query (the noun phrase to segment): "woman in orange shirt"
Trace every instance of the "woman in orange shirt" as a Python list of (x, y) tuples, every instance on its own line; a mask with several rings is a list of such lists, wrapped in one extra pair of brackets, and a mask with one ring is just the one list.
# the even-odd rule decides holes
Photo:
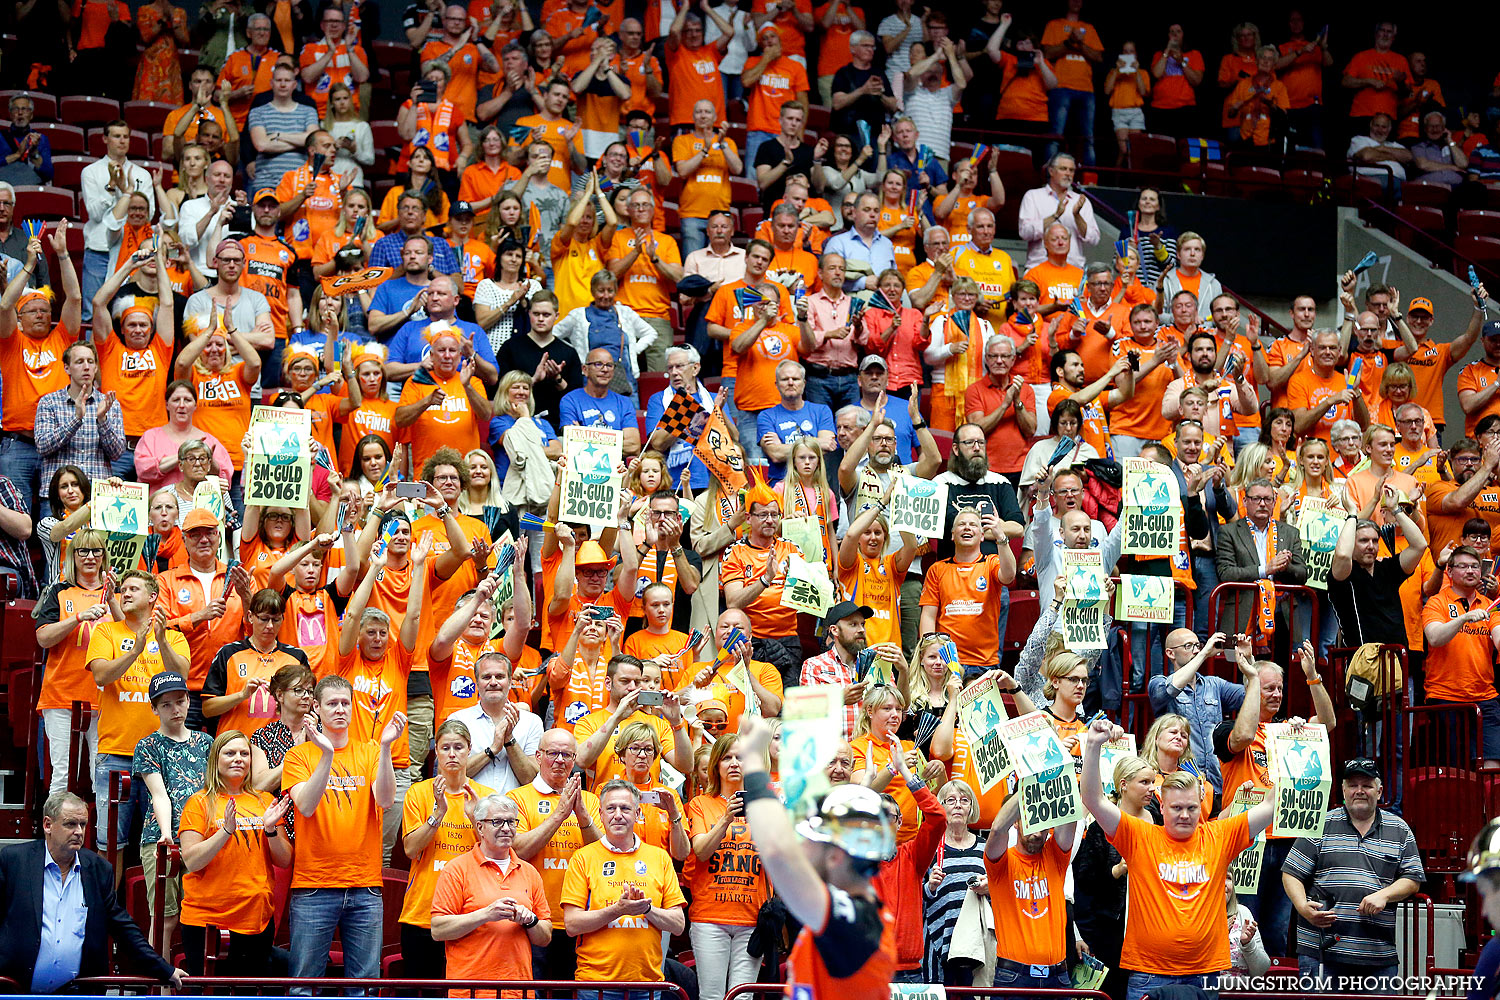
[[(915, 247), (926, 227), (925, 214), (920, 206), (914, 214), (908, 210), (908, 177), (905, 171), (888, 169), (882, 177), (880, 189), (881, 205), (878, 226), (879, 232), (894, 243), (896, 265), (904, 280), (907, 273), (916, 264)], [(919, 196), (919, 206), (925, 202), (925, 193)]]
[(1283, 407), (1274, 407), (1269, 409), (1264, 417), (1260, 441), (1267, 444), (1271, 456), (1275, 464), (1274, 482), (1285, 482), (1295, 460), (1293, 453), (1295, 432), (1295, 418), (1292, 411)]
[(405, 974), (413, 978), (446, 978), (446, 957), (444, 944), (434, 941), (431, 934), (432, 896), (443, 865), (469, 852), (477, 841), (473, 821), (474, 807), (494, 790), (469, 779), (466, 770), (472, 742), (470, 732), (462, 722), (450, 719), (438, 727), (434, 740), (438, 774), (411, 787), (405, 797), (402, 822), (402, 848), (407, 857), (413, 860), (399, 922), (401, 945)]
[(412, 149), (407, 165), (408, 169), (404, 175), (398, 175), (396, 184), (387, 193), (382, 202), (378, 226), (380, 230), (387, 233), (394, 232), (398, 224), (398, 209), (400, 198), (409, 191), (424, 201), (427, 209), (424, 230), (435, 230), (446, 223), (449, 210), (449, 200), (440, 183), (432, 153), (423, 145)]
[(705, 790), (686, 804), (692, 852), (683, 870), (692, 890), (689, 911), (689, 933), (697, 963), (700, 994), (706, 1000), (723, 997), (730, 988), (754, 981), (760, 963), (749, 955), (749, 944), (761, 906), (769, 896), (770, 884), (758, 860), (745, 815), (741, 766), (735, 733), (718, 737), (707, 751), (706, 774), (696, 786)]
[(85, 661), (93, 624), (112, 612), (106, 601), (104, 572), (107, 567), (105, 532), (80, 528), (62, 561), (61, 580), (50, 585), (34, 608), (37, 646), (47, 651), (44, 676), (37, 704), (46, 738), (52, 772), (50, 792), (67, 790), (70, 773), (70, 728), (73, 703), (81, 702), (88, 720), (87, 737), (90, 770), (97, 751), (97, 712), (99, 691)]
[(184, 967), (190, 975), (201, 975), (206, 928), (210, 924), (230, 934), (228, 956), (218, 961), (217, 972), (238, 977), (269, 976), (273, 933), (272, 865), (285, 868), (292, 864), (293, 848), (282, 825), (292, 804), (289, 796), (275, 798), (250, 786), (252, 754), (249, 740), (237, 729), (218, 734), (208, 754), (204, 789), (192, 796), (184, 806), (178, 829), (183, 869), (180, 923), (184, 947)]
[(384, 350), (377, 342), (351, 349), (342, 362), (343, 379), (346, 395), (339, 399), (337, 414), (343, 428), (338, 454), (339, 469), (351, 476), (358, 476), (363, 469), (365, 456), (363, 450), (367, 437), (376, 436), (385, 446), (387, 464), (396, 445), (394, 417), (397, 404), (387, 397), (383, 362)]
[(681, 801), (676, 793), (653, 778), (653, 771), (659, 773), (656, 763), (661, 754), (661, 741), (658, 733), (650, 724), (637, 721), (621, 727), (614, 740), (615, 753), (624, 766), (624, 780), (631, 782), (642, 794), (635, 830), (643, 841), (666, 851), (679, 863), (689, 855), (690, 847)]
[(373, 201), (363, 188), (353, 186), (344, 192), (342, 209), (334, 228), (320, 237), (313, 250), (312, 263), (314, 274), (319, 277), (333, 275), (339, 268), (338, 254), (346, 248), (359, 250), (358, 264), (362, 266), (367, 261), (371, 248), (381, 235), (374, 223)]
[(244, 516), (239, 551), (240, 561), (252, 575), (253, 591), (268, 587), (281, 592), (285, 584), (284, 580), (270, 580), (270, 567), (312, 534), (310, 518), (306, 508), (294, 510), (284, 507), (264, 507), (257, 505), (247, 505)]
[(1082, 734), (1088, 724), (1082, 713), (1081, 706), (1089, 681), (1088, 663), (1078, 654), (1064, 650), (1053, 654), (1041, 666), (1044, 696), (1050, 699), (1050, 704), (1043, 709), (1064, 747), (1072, 753), (1081, 767), (1082, 757)]
[(1000, 152), (998, 148), (992, 151), (990, 162), (990, 194), (987, 200), (975, 194), (980, 174), (980, 166), (967, 159), (958, 159), (953, 166), (953, 186), (933, 207), (933, 215), (949, 232), (952, 247), (960, 247), (970, 241), (967, 223), (969, 215), (975, 208), (984, 207), (996, 213), (1005, 205), (1005, 191), (998, 170)]
[[(184, 347), (175, 363), (174, 378), (193, 381), (199, 400), (193, 419), (194, 425), (221, 442), (229, 453), (237, 480), (244, 461), (242, 442), (249, 426), (253, 402), (250, 392), (258, 380), (261, 367), (260, 354), (240, 332), (231, 326), (232, 316), (223, 313), (223, 326), (219, 322), (219, 311), (215, 307), (205, 328)], [(160, 295), (169, 302), (171, 293), (164, 284)], [(230, 344), (241, 361), (231, 364)]]
[[(897, 835), (898, 845), (914, 838), (921, 821), (921, 813), (892, 755), (894, 746), (899, 746), (901, 754), (915, 753), (920, 756), (912, 741), (898, 739), (897, 732), (906, 716), (906, 701), (898, 689), (891, 686), (876, 686), (869, 691), (861, 704), (855, 737), (849, 742), (854, 756), (855, 771), (867, 785), (884, 770), (890, 778), (884, 790), (895, 798), (901, 810), (901, 823)], [(920, 761), (911, 770), (919, 773), (924, 765)]]

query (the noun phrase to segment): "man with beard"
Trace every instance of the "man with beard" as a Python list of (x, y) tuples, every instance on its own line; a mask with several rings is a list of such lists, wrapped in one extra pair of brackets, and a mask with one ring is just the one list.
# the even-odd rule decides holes
[[(1434, 307), (1430, 298), (1415, 297), (1408, 306), (1405, 324), (1397, 327), (1402, 333), (1403, 344), (1395, 350), (1391, 360), (1407, 363), (1413, 370), (1415, 384), (1412, 399), (1437, 417), (1443, 416), (1444, 404), (1442, 386), (1447, 371), (1463, 359), (1478, 340), (1485, 317), (1484, 309), (1480, 303), (1487, 300), (1487, 293), (1482, 283), (1475, 291), (1474, 307), (1464, 331), (1450, 343), (1439, 343), (1429, 335), (1434, 319)], [(1441, 435), (1445, 424), (1438, 422), (1437, 433)]]
[[(871, 418), (844, 450), (838, 470), (839, 487), (846, 501), (855, 491), (868, 470), (878, 478), (882, 489), (888, 485), (888, 474), (894, 469), (919, 478), (930, 478), (940, 467), (941, 457), (931, 432), (920, 413), (918, 393), (913, 393), (904, 413), (899, 408), (887, 410), (888, 402), (884, 389), (887, 375), (883, 359), (868, 355), (861, 364), (860, 380), (863, 407), (870, 412)], [(910, 453), (903, 443), (914, 438), (920, 446), (920, 457), (909, 465), (903, 465), (902, 458)], [(902, 426), (911, 428), (913, 432), (902, 438)], [(880, 386), (871, 399), (868, 387)], [(849, 514), (857, 515), (858, 511), (851, 509)]]
[(434, 241), (423, 233), (403, 237), (398, 272), (378, 285), (367, 309), (367, 322), (370, 335), (390, 340), (407, 322), (426, 319), (427, 289), (433, 271), (431, 266)]
[[(224, 239), (216, 246), (211, 262), (218, 272), (215, 283), (188, 296), (183, 312), (184, 322), (190, 319), (197, 320), (199, 330), (206, 328), (215, 310), (233, 317), (232, 326), (263, 356), (274, 347), (276, 339), (270, 304), (262, 293), (241, 283), (247, 267), (247, 254), (243, 242), (237, 239)], [(227, 317), (223, 322), (226, 329), (231, 325)]]
[(1126, 358), (1116, 358), (1093, 383), (1087, 383), (1087, 365), (1081, 354), (1072, 350), (1062, 350), (1054, 354), (1050, 364), (1051, 390), (1046, 402), (1046, 411), (1051, 414), (1063, 400), (1070, 399), (1079, 404), (1082, 411), (1081, 437), (1083, 442), (1092, 446), (1101, 457), (1112, 456), (1108, 412), (1133, 397), (1135, 392), (1135, 373)]
[[(1221, 763), (1225, 796), (1230, 796), (1246, 782), (1270, 792), (1273, 784), (1267, 768), (1266, 724), (1281, 719), (1285, 682), (1283, 669), (1272, 661), (1252, 659), (1252, 639), (1237, 635), (1236, 658), (1244, 678), (1245, 697), (1235, 720), (1220, 723), (1213, 733), (1214, 750)], [(1291, 905), (1277, 879), (1293, 842), (1287, 838), (1267, 836), (1258, 893), (1243, 900), (1259, 923), (1268, 954), (1284, 954)], [(1312, 722), (1322, 723), (1331, 738), (1336, 722), (1334, 706), (1317, 668), (1313, 646), (1305, 641), (1298, 651), (1300, 665), (1316, 711)]]
[[(1377, 978), (1391, 980), (1400, 975), (1396, 945), (1396, 904), (1420, 890), (1425, 874), (1413, 832), (1401, 818), (1379, 808), (1382, 786), (1378, 764), (1370, 758), (1357, 758), (1344, 763), (1341, 786), (1343, 806), (1328, 811), (1321, 838), (1299, 838), (1285, 858), (1281, 874), (1282, 887), (1299, 917), (1297, 935), (1299, 971), (1305, 976)], [(1316, 890), (1317, 900), (1308, 899), (1310, 889)]]
[(789, 558), (800, 553), (794, 544), (781, 537), (782, 501), (780, 496), (762, 482), (756, 482), (744, 495), (744, 506), (748, 513), (749, 529), (743, 538), (725, 551), (720, 567), (720, 579), (726, 606), (745, 610), (756, 624), (762, 641), (783, 646), (790, 662), (801, 663), (802, 653), (798, 630), (798, 612), (781, 604)]
[(823, 620), (828, 649), (802, 663), (798, 685), (837, 684), (844, 686), (844, 739), (852, 739), (856, 732), (860, 704), (864, 697), (866, 685), (858, 680), (856, 666), (857, 657), (867, 647), (865, 622), (874, 615), (873, 609), (850, 601), (842, 601), (831, 608)]
[(1430, 546), (1435, 558), (1452, 543), (1460, 539), (1465, 522), (1472, 518), (1482, 518), (1493, 527), (1500, 526), (1500, 487), (1495, 484), (1496, 471), (1500, 466), (1500, 443), (1492, 439), (1488, 445), (1482, 445), (1473, 438), (1467, 437), (1455, 443), (1448, 452), (1448, 459), (1454, 479), (1440, 480), (1429, 485), (1426, 491), (1426, 507)]
[(977, 424), (985, 434), (990, 468), (1014, 483), (1019, 479), (1031, 436), (1036, 431), (1035, 394), (1021, 377), (1012, 375), (1017, 355), (1015, 343), (1007, 337), (996, 337), (984, 346), (985, 379), (968, 387), (965, 398), (967, 420)]
[(1009, 545), (1000, 545), (996, 554), (985, 554), (980, 549), (985, 538), (997, 539), (1002, 531), (998, 516), (969, 510), (956, 515), (952, 532), (954, 556), (933, 564), (926, 575), (920, 598), (921, 613), (920, 634), (942, 631), (952, 638), (967, 677), (998, 666), (1000, 652), (1002, 599), (1015, 577), (1016, 565)]
[(1162, 414), (1167, 420), (1175, 422), (1179, 416), (1181, 395), (1187, 388), (1200, 387), (1209, 394), (1211, 404), (1205, 414), (1204, 429), (1206, 436), (1236, 436), (1235, 415), (1259, 414), (1258, 398), (1242, 366), (1231, 375), (1227, 372), (1216, 375), (1218, 344), (1215, 334), (1200, 330), (1190, 336), (1187, 343), (1189, 367), (1182, 375), (1169, 383), (1162, 397)]
[[(949, 558), (952, 554), (951, 536), (954, 518), (963, 510), (994, 511), (1000, 518), (1004, 535), (1008, 538), (1021, 537), (1024, 520), (1014, 486), (1006, 478), (989, 469), (984, 432), (977, 423), (968, 422), (959, 426), (954, 433), (953, 447), (945, 471), (937, 476), (933, 481), (948, 484), (948, 507), (945, 517), (944, 536), (937, 540), (936, 558)], [(986, 555), (996, 551), (996, 541), (986, 540), (982, 547)]]

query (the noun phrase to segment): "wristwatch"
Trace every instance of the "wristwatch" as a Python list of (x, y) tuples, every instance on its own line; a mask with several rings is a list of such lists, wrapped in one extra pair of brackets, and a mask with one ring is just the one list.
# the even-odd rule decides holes
[(925, 420), (923, 421), (912, 422), (912, 426), (914, 430), (927, 429), (929, 425)]
[(508, 749), (515, 745), (516, 741), (515, 737), (511, 736), (503, 745), (504, 749)]
[[(488, 757), (491, 762), (497, 762), (497, 755), (492, 747), (485, 747), (483, 751), (486, 756)], [(510, 745), (508, 742), (506, 746)], [(514, 742), (513, 740), (509, 742)]]

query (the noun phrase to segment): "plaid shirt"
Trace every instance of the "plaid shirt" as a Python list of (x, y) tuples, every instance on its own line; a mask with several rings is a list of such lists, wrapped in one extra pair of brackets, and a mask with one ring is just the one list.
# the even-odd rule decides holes
[(69, 464), (78, 466), (93, 480), (107, 479), (112, 475), (111, 463), (128, 449), (121, 408), (117, 402), (110, 410), (103, 424), (98, 420), (99, 410), (104, 403), (104, 396), (94, 391), (86, 404), (86, 416), (80, 417), (74, 400), (66, 388), (46, 394), (39, 400), (34, 433), (35, 445), (40, 458), (40, 483), (47, 484), (58, 469)]
[[(803, 662), (798, 683), (803, 686), (819, 684), (853, 685), (857, 679), (854, 666), (845, 664), (838, 658), (837, 649), (830, 649)], [(845, 705), (844, 739), (852, 739), (857, 725), (858, 705)]]
[[(40, 595), (32, 561), (24, 541), (15, 538), (6, 532), (0, 530), (0, 566), (12, 569), (18, 574), (20, 581), (20, 599), (35, 599)], [(0, 507), (19, 512), (26, 513), (21, 495), (10, 479), (0, 475)]]

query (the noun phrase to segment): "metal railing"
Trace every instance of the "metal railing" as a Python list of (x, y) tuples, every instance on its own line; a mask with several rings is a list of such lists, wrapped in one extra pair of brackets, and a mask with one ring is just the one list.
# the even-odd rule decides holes
[[(364, 990), (366, 996), (383, 997), (448, 996), (450, 991), (470, 991), (474, 994), (503, 992), (534, 996), (551, 995), (575, 995), (580, 992), (604, 990), (651, 994), (673, 1000), (690, 1000), (687, 992), (678, 984), (665, 982), (587, 982), (581, 981), (387, 978), (374, 979), (267, 977), (251, 978), (205, 977), (188, 977), (177, 995), (285, 996), (293, 989), (310, 992), (333, 990), (349, 991)], [(118, 975), (78, 978), (71, 985), (80, 993), (106, 993), (128, 996), (159, 994), (166, 987), (154, 978)], [(1102, 993), (1089, 1000), (1108, 1000)]]
[[(947, 996), (959, 998), (974, 998), (998, 996), (1036, 998), (1077, 998), (1081, 1000), (1111, 1000), (1106, 993), (1096, 990), (999, 987), (974, 987), (948, 986), (943, 989)], [(786, 988), (785, 984), (771, 983), (747, 983), (731, 988), (725, 995), (724, 1000), (733, 1000), (754, 995), (780, 995)]]

